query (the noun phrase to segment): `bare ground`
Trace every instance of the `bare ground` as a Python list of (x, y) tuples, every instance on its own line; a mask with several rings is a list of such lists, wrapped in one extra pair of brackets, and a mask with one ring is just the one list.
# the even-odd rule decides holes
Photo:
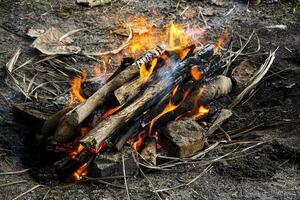
[[(299, 63), (300, 47), (299, 34), (300, 30), (299, 19), (299, 14), (291, 12), (294, 4), (286, 1), (275, 4), (264, 4), (257, 6), (249, 6), (249, 12), (245, 3), (238, 1), (231, 1), (222, 6), (211, 5), (206, 1), (184, 1), (180, 2), (168, 0), (160, 1), (154, 1), (150, 4), (145, 1), (116, 1), (103, 7), (87, 8), (75, 5), (74, 1), (18, 1), (0, 0), (0, 62), (3, 67), (12, 56), (19, 45), (22, 49), (22, 54), (19, 60), (20, 64), (33, 56), (36, 52), (29, 48), (32, 40), (24, 35), (29, 27), (39, 28), (58, 27), (66, 32), (78, 28), (88, 28), (93, 31), (83, 33), (75, 38), (81, 38), (77, 42), (84, 45), (84, 49), (95, 50), (105, 47), (101, 41), (114, 30), (116, 16), (123, 19), (130, 15), (142, 14), (151, 16), (156, 9), (156, 14), (166, 16), (157, 23), (165, 23), (177, 16), (188, 6), (193, 9), (200, 5), (205, 10), (211, 8), (217, 12), (212, 16), (206, 16), (207, 23), (210, 27), (209, 32), (216, 33), (223, 27), (227, 27), (245, 37), (249, 36), (254, 29), (257, 33), (261, 42), (261, 52), (267, 52), (279, 46), (275, 61), (270, 71), (260, 85), (251, 99), (235, 108), (234, 115), (230, 121), (223, 126), (224, 130), (228, 131), (239, 128), (245, 127), (252, 123), (257, 124), (271, 122), (275, 120), (290, 119), (299, 119), (300, 109), (300, 70)], [(249, 154), (215, 163), (212, 169), (190, 185), (160, 193), (162, 199), (300, 199), (300, 181), (299, 157), (300, 153), (300, 128), (299, 123), (275, 124), (248, 132), (237, 139), (246, 141), (253, 140), (261, 140), (267, 143), (256, 148)], [(25, 101), (21, 93), (16, 90), (11, 82), (4, 80), (5, 74), (3, 69), (0, 73), (0, 86), (0, 199), (11, 199), (26, 191), (39, 183), (27, 173), (12, 175), (1, 175), (1, 172), (21, 170), (28, 167), (21, 159), (28, 148), (28, 144), (24, 142), (26, 135), (30, 134), (29, 126), (18, 122), (13, 115), (12, 108), (13, 103)], [(27, 199), (42, 199), (46, 194), (46, 199), (126, 199), (126, 190), (97, 183), (73, 183), (71, 184), (62, 184), (52, 187), (46, 186), (40, 187), (21, 198)], [(198, 164), (190, 164), (177, 167), (170, 171), (150, 171), (147, 176), (155, 188), (159, 189), (176, 186), (182, 182), (190, 180), (199, 175), (204, 168)], [(149, 183), (142, 175), (128, 178), (131, 199), (156, 199), (157, 197)], [(195, 16), (189, 20), (187, 16), (184, 21), (204, 26), (203, 18)], [(266, 26), (282, 24), (287, 26), (287, 30), (275, 29), (267, 29)], [(218, 148), (210, 156), (221, 155), (228, 149)], [(93, 64), (83, 58), (79, 58), (79, 65), (88, 66)], [(2, 186), (2, 184), (23, 180), (27, 181), (9, 186)], [(114, 181), (113, 184), (123, 186), (123, 181)], [(236, 6), (231, 13), (226, 15), (231, 9)], [(237, 60), (236, 65), (242, 60)]]

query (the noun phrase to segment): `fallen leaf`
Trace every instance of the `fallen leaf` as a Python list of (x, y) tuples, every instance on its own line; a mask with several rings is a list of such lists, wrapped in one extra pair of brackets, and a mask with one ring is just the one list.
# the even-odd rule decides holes
[(69, 37), (64, 37), (62, 40), (61, 38), (65, 35), (57, 29), (53, 27), (50, 27), (46, 32), (42, 34), (37, 38), (35, 40), (32, 44), (32, 47), (37, 49), (43, 53), (43, 54), (50, 55), (56, 55), (61, 54), (66, 55), (79, 53), (82, 49), (80, 47), (68, 45), (69, 44), (73, 42), (73, 40)]

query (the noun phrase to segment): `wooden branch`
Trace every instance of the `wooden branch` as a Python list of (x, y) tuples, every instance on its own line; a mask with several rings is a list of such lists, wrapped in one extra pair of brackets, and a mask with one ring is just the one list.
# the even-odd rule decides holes
[(164, 79), (159, 81), (156, 81), (148, 87), (146, 91), (138, 98), (132, 103), (122, 110), (106, 119), (106, 120), (102, 121), (93, 129), (80, 141), (83, 146), (90, 148), (94, 148), (98, 146), (106, 139), (110, 136), (116, 131), (123, 127), (123, 125), (136, 116), (140, 115), (148, 108), (159, 100), (163, 96), (169, 91), (167, 89), (169, 85), (165, 83)]
[[(143, 56), (142, 58), (137, 60), (137, 61), (120, 73), (110, 81), (108, 82), (89, 98), (83, 103), (78, 105), (75, 109), (68, 113), (66, 117), (69, 124), (76, 126), (80, 124), (88, 115), (90, 115), (95, 108), (103, 104), (104, 101), (108, 94), (109, 94), (124, 84), (131, 80), (139, 74), (139, 69), (140, 65), (144, 63), (145, 58)], [(158, 47), (158, 48), (146, 54), (147, 56), (151, 53), (151, 59), (160, 55), (164, 51), (162, 48)], [(147, 59), (148, 62), (150, 59)]]
[[(113, 78), (104, 85), (96, 92), (83, 103), (80, 104), (61, 118), (55, 133), (56, 136), (71, 136), (73, 133), (75, 128), (95, 110), (99, 106), (103, 105), (107, 97), (115, 90), (124, 84), (128, 82), (134, 78), (139, 75), (139, 67), (152, 59), (162, 54), (165, 51), (161, 47), (157, 47), (155, 50), (149, 51), (143, 56), (131, 65), (126, 68)], [(63, 137), (56, 137), (57, 141), (66, 142), (69, 137), (61, 138)]]
[(207, 59), (214, 54), (213, 53), (214, 45), (207, 45), (193, 56), (177, 64), (177, 65), (173, 68), (177, 70), (173, 72), (163, 80), (156, 80), (151, 83), (147, 88), (144, 93), (133, 102), (122, 110), (101, 122), (93, 129), (79, 142), (86, 147), (94, 148), (100, 145), (103, 141), (109, 137), (115, 132), (122, 128), (125, 124), (136, 117), (140, 116), (146, 110), (158, 102), (162, 98), (170, 92), (175, 86), (183, 81), (188, 75), (189, 70), (191, 66), (201, 63), (203, 59)]

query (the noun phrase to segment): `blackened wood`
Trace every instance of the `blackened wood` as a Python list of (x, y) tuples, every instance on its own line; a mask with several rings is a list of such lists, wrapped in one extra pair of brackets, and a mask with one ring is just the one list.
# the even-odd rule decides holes
[[(176, 117), (184, 115), (195, 108), (199, 108), (200, 105), (204, 106), (208, 104), (212, 101), (217, 99), (227, 94), (231, 91), (232, 83), (230, 78), (220, 75), (211, 80), (205, 84), (203, 83), (199, 85), (194, 85), (193, 91), (191, 95), (181, 104), (174, 111), (167, 113), (155, 122), (153, 130), (155, 130), (162, 126), (169, 121), (175, 119)], [(143, 121), (142, 126), (144, 127), (150, 124), (151, 120), (153, 120), (157, 115), (157, 111), (155, 110), (147, 116), (149, 117)], [(164, 107), (160, 109), (161, 113)], [(166, 105), (164, 101), (162, 105)]]
[(172, 73), (168, 73), (164, 78), (165, 79), (155, 80), (150, 84), (142, 95), (129, 105), (122, 110), (102, 121), (93, 129), (80, 141), (83, 146), (88, 147), (94, 148), (100, 145), (103, 141), (109, 137), (115, 132), (124, 127), (125, 124), (136, 117), (140, 116), (145, 111), (154, 105), (159, 101), (165, 96), (170, 93), (175, 86), (183, 81), (188, 75), (189, 70), (193, 65), (201, 63), (202, 60), (206, 60), (213, 55), (214, 51), (214, 45), (206, 45), (203, 49), (193, 55), (195, 56), (190, 57), (183, 61), (178, 63), (174, 68), (175, 69)]

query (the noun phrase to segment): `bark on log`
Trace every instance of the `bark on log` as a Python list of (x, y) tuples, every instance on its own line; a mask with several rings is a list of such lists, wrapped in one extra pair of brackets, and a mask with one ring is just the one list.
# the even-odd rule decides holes
[(175, 71), (168, 75), (165, 80), (156, 80), (148, 86), (146, 91), (132, 103), (117, 113), (111, 116), (105, 120), (101, 122), (84, 137), (81, 141), (82, 146), (90, 147), (94, 148), (98, 146), (106, 139), (121, 128), (128, 122), (135, 117), (139, 116), (146, 110), (156, 103), (173, 89), (176, 85), (180, 83), (188, 76), (188, 71), (192, 65), (199, 64), (213, 55), (214, 45), (209, 44), (202, 49), (193, 56), (188, 58), (174, 66)]
[(142, 86), (142, 84), (139, 80), (138, 78), (135, 79), (127, 83), (116, 90), (115, 90), (114, 94), (117, 99), (121, 105), (125, 103), (130, 99), (135, 96), (139, 93)]

